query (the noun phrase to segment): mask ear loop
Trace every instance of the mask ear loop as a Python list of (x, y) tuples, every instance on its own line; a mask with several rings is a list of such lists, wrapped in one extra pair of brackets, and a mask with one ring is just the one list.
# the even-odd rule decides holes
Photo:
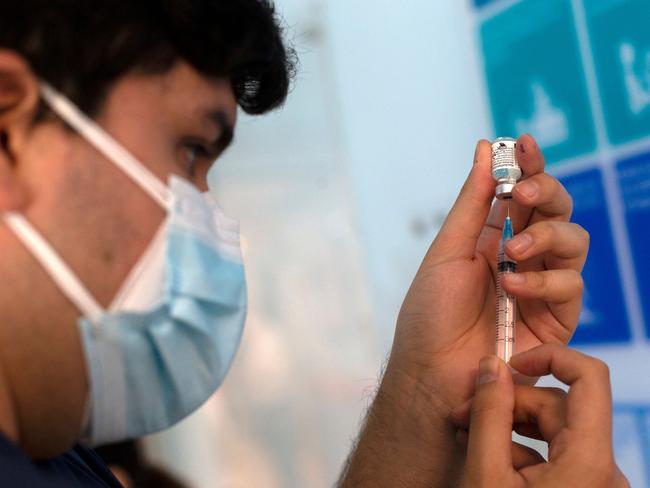
[(170, 194), (167, 186), (129, 152), (109, 135), (97, 124), (82, 112), (64, 96), (58, 92), (46, 82), (40, 81), (40, 91), (43, 98), (54, 112), (58, 115), (114, 164), (118, 167), (155, 200), (163, 209), (168, 210), (170, 203)]
[(98, 326), (100, 317), (104, 314), (104, 310), (84, 286), (72, 271), (43, 237), (21, 214), (14, 212), (7, 212), (2, 215), (4, 221), (38, 261), (68, 299), (90, 320), (93, 325)]

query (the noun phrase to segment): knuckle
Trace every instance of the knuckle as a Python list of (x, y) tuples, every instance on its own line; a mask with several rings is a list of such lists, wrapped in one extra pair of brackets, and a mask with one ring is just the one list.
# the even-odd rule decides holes
[(584, 287), (584, 281), (581, 274), (575, 270), (564, 270), (564, 277), (561, 281), (569, 285), (571, 290), (577, 295), (582, 294)]
[(570, 213), (571, 214), (574, 208), (574, 201), (572, 195), (560, 184), (563, 191), (566, 196), (568, 209), (569, 209)]
[(538, 416), (543, 416), (547, 414), (553, 418), (557, 418), (564, 409), (567, 394), (565, 391), (559, 388), (551, 387), (544, 388), (545, 394), (538, 399), (537, 406)]
[(535, 289), (539, 291), (544, 290), (548, 287), (548, 282), (549, 280), (547, 274), (543, 272), (534, 272), (536, 273), (531, 273), (528, 277), (527, 281), (531, 287), (531, 288)]
[(586, 229), (581, 226), (577, 224), (575, 224), (577, 229), (578, 237), (580, 240), (582, 244), (585, 249), (588, 249), (590, 244), (590, 235), (589, 233)]
[(583, 277), (578, 273), (577, 274), (577, 286), (579, 295), (582, 295), (584, 291), (584, 286), (585, 286)]
[(610, 372), (609, 366), (603, 361), (597, 358), (592, 357), (590, 360), (590, 367), (598, 377), (609, 380)]
[(548, 387), (548, 391), (555, 401), (565, 401), (567, 395), (566, 391), (560, 388), (556, 387)]

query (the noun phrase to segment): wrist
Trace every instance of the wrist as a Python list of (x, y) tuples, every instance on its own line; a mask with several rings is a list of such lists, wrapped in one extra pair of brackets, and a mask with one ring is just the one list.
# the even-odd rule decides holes
[(455, 442), (455, 431), (448, 420), (449, 409), (436, 393), (415, 377), (389, 363), (373, 403), (368, 412), (364, 426), (341, 482), (341, 487), (356, 486), (389, 486), (393, 487), (450, 486), (450, 480), (457, 479), (462, 454)]

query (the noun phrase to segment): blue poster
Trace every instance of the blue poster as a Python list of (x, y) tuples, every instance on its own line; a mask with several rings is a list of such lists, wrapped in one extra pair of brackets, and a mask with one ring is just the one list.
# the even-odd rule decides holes
[(496, 1), (498, 0), (474, 0), (474, 3), (476, 7), (480, 7)]
[(617, 171), (624, 202), (625, 214), (634, 265), (646, 326), (646, 336), (650, 338), (650, 154), (645, 154), (617, 163)]
[(644, 403), (640, 404), (615, 404), (613, 410), (613, 435), (615, 455), (617, 463), (628, 479), (630, 486), (643, 486), (650, 487), (650, 405)]
[(624, 143), (650, 134), (650, 28), (650, 6), (647, 0), (599, 0), (584, 2), (594, 61), (610, 141), (616, 144)]
[(582, 225), (590, 234), (591, 238), (588, 258), (583, 273), (585, 285), (582, 311), (578, 328), (571, 342), (573, 346), (597, 344), (629, 342), (632, 336), (622, 293), (621, 279), (618, 272), (616, 256), (605, 198), (601, 173), (599, 169), (593, 169), (572, 176), (560, 179), (574, 199), (574, 210), (572, 221)]
[(570, 1), (562, 0), (523, 0), (484, 22), (481, 27), (480, 34), (483, 47), (487, 85), (496, 135), (532, 134), (544, 152), (547, 160), (551, 165), (561, 160), (593, 152), (596, 146), (595, 131)]

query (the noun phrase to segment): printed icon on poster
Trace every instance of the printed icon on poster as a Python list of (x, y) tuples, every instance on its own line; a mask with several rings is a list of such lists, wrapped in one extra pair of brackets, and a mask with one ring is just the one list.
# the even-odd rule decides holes
[(518, 134), (530, 133), (534, 136), (541, 147), (546, 148), (560, 144), (569, 140), (570, 134), (568, 121), (565, 112), (556, 105), (549, 94), (545, 86), (541, 82), (538, 81), (531, 83), (533, 111), (529, 118), (516, 118), (515, 125)]
[(637, 49), (632, 43), (626, 42), (621, 42), (619, 46), (619, 57), (622, 67), (629, 108), (633, 114), (640, 114), (650, 107), (650, 50), (644, 50), (640, 53), (639, 60), (637, 60)]

